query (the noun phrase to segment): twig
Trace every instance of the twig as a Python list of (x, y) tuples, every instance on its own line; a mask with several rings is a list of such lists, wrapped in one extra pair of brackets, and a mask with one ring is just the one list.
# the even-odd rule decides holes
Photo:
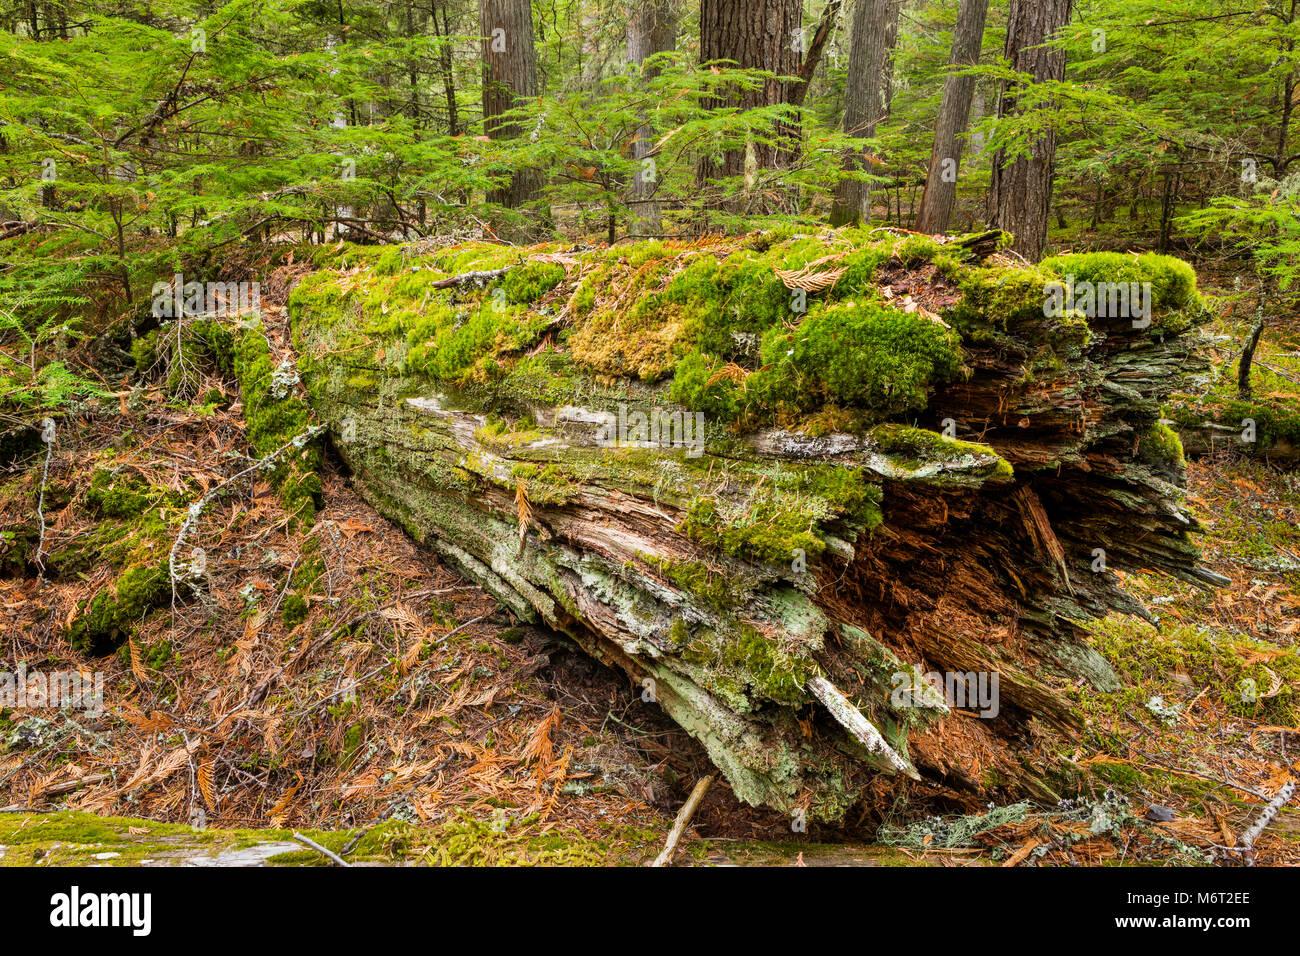
[(651, 865), (653, 867), (665, 867), (671, 864), (681, 838), (714, 780), (714, 776), (710, 774), (700, 779), (696, 784), (684, 805), (679, 812), (670, 831), (662, 851)]
[(334, 861), (334, 866), (351, 866), (352, 864), (336, 853), (331, 849), (326, 849), (319, 844), (314, 840), (295, 831), (293, 838), (306, 847), (310, 847), (322, 856)]
[(176, 556), (187, 535), (201, 516), (208, 503), (228, 486), (273, 461), (290, 448), (302, 448), (315, 436), (325, 430), (322, 425), (311, 425), (303, 432), (262, 458), (213, 487), (190, 507), (169, 554), (169, 574), (172, 591), (172, 605), (175, 606), (177, 577), (176, 564)]
[(293, 839), (318, 852), (332, 861), (337, 865), (343, 867), (353, 866), (335, 853), (298, 832), (292, 834)]
[(1238, 851), (1243, 854), (1247, 866), (1254, 866), (1254, 843), (1294, 794), (1296, 789), (1296, 782), (1292, 780), (1282, 786), (1270, 802), (1265, 806), (1251, 826), (1241, 837), (1238, 842)]
[(43, 558), (46, 534), (46, 526), (43, 508), (56, 433), (56, 426), (54, 420), (50, 418), (45, 418), (42, 423), (41, 436), (46, 445), (46, 453), (44, 461), (38, 500), (37, 513), (39, 524), (39, 539), (35, 560), (39, 569), (44, 572)]
[(508, 266), (497, 269), (473, 271), (438, 280), (431, 284), (432, 288), (442, 289), (469, 283), (482, 284), (505, 275), (514, 266)]
[(40, 799), (67, 794), (88, 786), (93, 786), (111, 778), (109, 774), (93, 774), (51, 786), (39, 792)]

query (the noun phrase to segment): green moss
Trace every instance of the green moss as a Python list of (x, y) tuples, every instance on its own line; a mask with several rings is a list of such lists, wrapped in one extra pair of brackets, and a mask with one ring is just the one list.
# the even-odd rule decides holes
[(542, 833), (528, 832), (529, 821), (512, 823), (504, 819), (499, 823), (476, 819), (464, 813), (457, 819), (438, 827), (435, 839), (421, 859), (420, 863), (439, 866), (599, 866), (611, 861), (608, 845), (587, 838), (573, 830), (555, 829)]
[(307, 616), (310, 606), (305, 598), (297, 594), (288, 594), (282, 603), (281, 612), (282, 622), (287, 629), (292, 629), (302, 622)]
[(1235, 386), (1223, 381), (1207, 395), (1188, 401), (1173, 401), (1168, 415), (1180, 429), (1196, 429), (1207, 421), (1236, 430), (1238, 435), (1244, 433), (1243, 421), (1252, 420), (1255, 426), (1255, 442), (1233, 441), (1234, 446), (1246, 452), (1267, 457), (1272, 454), (1285, 459), (1293, 459), (1300, 454), (1300, 406), (1284, 400), (1262, 399), (1243, 400), (1235, 396)]
[(129, 474), (98, 468), (93, 472), (90, 485), (86, 493), (86, 502), (101, 516), (113, 518), (133, 518), (145, 511), (155, 499), (147, 483)]
[(522, 305), (535, 302), (565, 279), (565, 269), (561, 264), (533, 261), (529, 261), (512, 269), (503, 278), (501, 285), (510, 304)]
[[(277, 367), (273, 364), (269, 345), (260, 320), (242, 330), (235, 358), (235, 371), (242, 397), (247, 438), (256, 457), (266, 457), (307, 432), (312, 418), (309, 406), (291, 387), (277, 381)], [(309, 440), (297, 448), (290, 447), (278, 456), (270, 471), (270, 478), (295, 521), (310, 525), (321, 502), (322, 493), (319, 472), (321, 457), (319, 441)]]
[(131, 345), (132, 358), (137, 371), (140, 375), (144, 375), (151, 371), (157, 363), (159, 358), (157, 349), (158, 345), (159, 332), (155, 329), (132, 340)]
[(113, 588), (104, 590), (82, 606), (69, 631), (69, 642), (74, 649), (84, 654), (101, 655), (111, 652), (129, 637), (137, 623), (153, 610), (166, 605), (170, 601), (171, 587), (168, 565), (165, 560), (159, 564), (132, 568), (120, 575)]
[(1200, 305), (1195, 273), (1190, 264), (1174, 257), (1149, 253), (1141, 254), (1106, 252), (1091, 252), (1060, 255), (1044, 259), (1040, 266), (1061, 279), (1072, 275), (1076, 282), (1107, 283), (1151, 283), (1154, 310), (1177, 311)]
[(829, 402), (864, 407), (884, 417), (925, 408), (930, 390), (957, 377), (963, 367), (959, 336), (940, 323), (873, 303), (843, 302), (813, 311), (795, 330), (773, 329), (762, 339), (763, 368), (746, 382), (747, 397), (768, 409), (810, 410)]
[[(650, 555), (642, 555), (643, 560), (678, 588), (701, 600), (706, 606), (720, 613), (732, 613), (742, 602), (747, 591), (752, 589), (754, 582), (745, 580), (732, 569), (725, 571), (714, 568), (703, 562), (684, 560), (672, 560)], [(673, 625), (684, 624), (679, 620), (675, 620)]]
[(913, 468), (927, 464), (957, 460), (966, 456), (991, 457), (995, 460), (989, 477), (995, 480), (1010, 480), (1013, 476), (1012, 466), (988, 445), (951, 438), (940, 433), (921, 428), (892, 424), (883, 424), (871, 429), (870, 436), (883, 453), (898, 457)]
[[(1280, 649), (1239, 635), (1196, 626), (1177, 624), (1158, 629), (1136, 618), (1113, 615), (1090, 625), (1093, 645), (1114, 667), (1126, 686), (1111, 694), (1085, 694), (1085, 709), (1120, 715), (1141, 709), (1152, 696), (1160, 695), (1171, 704), (1207, 688), (1231, 713), (1269, 723), (1290, 724), (1300, 716), (1300, 652), (1293, 648)], [(1174, 679), (1176, 674), (1191, 679), (1186, 685)]]
[[(147, 669), (155, 672), (163, 670), (168, 664), (178, 661), (180, 656), (171, 641), (164, 638), (143, 646), (137, 644), (138, 656), (143, 666)], [(125, 667), (131, 665), (130, 647), (124, 643), (117, 649), (116, 654)]]
[(990, 266), (970, 269), (960, 283), (962, 298), (946, 315), (965, 335), (977, 340), (984, 338), (990, 329), (1011, 330), (1026, 324), (1041, 324), (1048, 286), (1058, 280), (1057, 275), (1039, 266), (1010, 267)]
[(797, 706), (806, 700), (805, 684), (817, 671), (815, 662), (797, 645), (768, 636), (751, 624), (742, 621), (724, 630), (705, 630), (685, 649), (683, 660), (707, 670), (704, 678), (714, 691), (749, 698), (758, 698), (789, 706)]
[(1177, 433), (1167, 425), (1161, 422), (1155, 422), (1140, 437), (1139, 454), (1141, 459), (1161, 471), (1174, 475), (1180, 474), (1184, 467), (1185, 461), (1182, 443)]
[(735, 379), (718, 373), (724, 366), (720, 360), (710, 358), (697, 350), (693, 350), (677, 363), (670, 389), (670, 397), (672, 401), (694, 411), (702, 412), (707, 416), (725, 421), (731, 421), (737, 418), (743, 406), (743, 387)]
[(702, 494), (689, 503), (679, 529), (695, 541), (747, 561), (789, 566), (798, 555), (808, 558), (821, 554), (825, 548), (825, 525), (839, 520), (858, 530), (876, 528), (883, 519), (880, 511), (881, 491), (857, 469), (831, 465), (805, 464), (793, 467), (773, 467), (746, 476), (749, 482), (742, 495)]

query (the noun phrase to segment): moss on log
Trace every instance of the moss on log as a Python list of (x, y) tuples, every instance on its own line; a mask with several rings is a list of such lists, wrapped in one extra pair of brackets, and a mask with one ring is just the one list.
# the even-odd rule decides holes
[[(988, 252), (989, 243), (846, 230), (691, 242), (645, 242), (586, 251), (473, 244), (441, 249), (348, 249), (296, 287), (290, 303), (295, 344), (310, 400), (366, 497), (496, 596), (517, 615), (567, 632), (591, 654), (622, 669), (700, 742), (742, 800), (838, 820), (875, 785), (926, 786), (978, 794), (1052, 792), (1030, 757), (1038, 738), (1074, 724), (1067, 689), (1079, 679), (1114, 686), (1110, 666), (1084, 642), (1083, 622), (1115, 609), (1144, 613), (1120, 588), (1115, 569), (1150, 568), (1203, 584), (1181, 499), (1182, 456), (1159, 420), (1161, 402), (1199, 367), (1186, 333), (1205, 315), (1190, 267), (1162, 256), (1062, 256), (1031, 267)], [(1051, 288), (1077, 282), (1150, 283), (1148, 320), (1043, 307)], [(922, 674), (997, 675), (996, 707), (940, 695)]]

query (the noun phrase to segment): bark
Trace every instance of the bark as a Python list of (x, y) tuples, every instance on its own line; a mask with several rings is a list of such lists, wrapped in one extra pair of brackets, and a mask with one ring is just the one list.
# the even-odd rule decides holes
[[(483, 111), (486, 134), (493, 139), (509, 139), (521, 134), (518, 124), (502, 115), (518, 105), (520, 99), (538, 95), (539, 87), (530, 0), (479, 0), (483, 66)], [(509, 184), (488, 194), (488, 201), (511, 208), (518, 208), (536, 197), (541, 185), (541, 176), (536, 170), (521, 169), (514, 173)]]
[[(626, 37), (628, 62), (639, 66), (655, 54), (672, 51), (676, 45), (678, 25), (675, 0), (642, 0), (631, 9), (628, 19)], [(655, 236), (662, 232), (660, 203), (654, 198), (658, 191), (659, 179), (652, 166), (644, 162), (652, 157), (655, 130), (647, 123), (643, 123), (636, 132), (630, 153), (636, 163), (629, 192), (630, 216), (629, 235)], [(654, 75), (646, 71), (647, 79)]]
[(1264, 327), (1263, 308), (1261, 306), (1255, 323), (1244, 344), (1239, 362), (1238, 375), (1238, 394), (1241, 399), (1250, 399), (1252, 391), (1251, 378), (1251, 370), (1256, 349)]
[(963, 147), (962, 137), (966, 130), (976, 82), (976, 77), (958, 75), (961, 69), (978, 65), (989, 0), (962, 0), (954, 30), (949, 74), (945, 79), (939, 113), (936, 119), (935, 137), (915, 229), (927, 233), (943, 233), (948, 229), (957, 192), (957, 179)]
[[(448, 118), (448, 135), (455, 137), (461, 133), (457, 95), (454, 74), (453, 47), (451, 40), (452, 32), (447, 2), (439, 3), (435, 0), (431, 3), (430, 10), (436, 35), (443, 39), (439, 49), (439, 64)], [(439, 23), (439, 11), (443, 17)]]
[[(370, 333), (383, 307), (398, 315), (408, 306), (359, 286), (357, 275), (292, 299), (291, 317), (304, 383), (360, 490), (378, 509), (494, 595), (518, 617), (563, 631), (593, 656), (625, 672), (640, 695), (656, 702), (701, 743), (741, 800), (837, 820), (877, 788), (918, 787), (966, 800), (1029, 794), (1051, 799), (1050, 766), (1035, 765), (1034, 741), (1077, 726), (1068, 694), (1081, 680), (1112, 690), (1119, 685), (1108, 664), (1086, 644), (1083, 622), (1115, 610), (1150, 615), (1121, 589), (1115, 570), (1154, 569), (1193, 583), (1210, 582), (1188, 537), (1197, 527), (1181, 504), (1182, 459), (1157, 454), (1161, 404), (1203, 368), (1181, 323), (1136, 332), (1130, 319), (1090, 319), (1090, 330), (1045, 317), (1039, 304), (1007, 310), (939, 276), (931, 266), (890, 259), (873, 279), (895, 300), (916, 295), (961, 329), (967, 375), (931, 392), (925, 409), (904, 419), (816, 437), (770, 425), (708, 429), (699, 454), (664, 442), (610, 443), (613, 426), (631, 414), (673, 410), (666, 384), (595, 373), (570, 351), (580, 330), (526, 360), (497, 353), (494, 368), (547, 368), (546, 373), (449, 384), (425, 378), (404, 365), (405, 339), (378, 343)], [(822, 546), (787, 561), (718, 543), (692, 529), (700, 514), (743, 515), (778, 507), (798, 507)], [(560, 306), (578, 301), (577, 282), (609, 261), (599, 253), (561, 256), (569, 278), (532, 309), (549, 334), (593, 311)], [(997, 712), (976, 720), (968, 702), (937, 697), (919, 677), (928, 672), (997, 676)], [(595, 310), (631, 315), (648, 268), (630, 263), (597, 279)], [(865, 483), (879, 492), (879, 525), (831, 505), (818, 489), (842, 480)], [(474, 310), (487, 294), (481, 281), (445, 283), (410, 303)], [(716, 241), (672, 246), (662, 268), (735, 253), (736, 244)], [(668, 306), (640, 314), (639, 322), (675, 321)], [(1008, 268), (997, 264), (968, 274), (973, 283)], [(938, 434), (946, 427), (983, 444), (954, 442)]]
[(843, 0), (828, 0), (819, 19), (818, 24), (809, 44), (798, 74), (800, 81), (792, 91), (791, 102), (795, 105), (802, 107), (828, 42), (833, 32), (843, 5)]
[[(1041, 259), (1046, 242), (1051, 198), (1056, 134), (1050, 129), (1030, 147), (1029, 155), (1006, 162), (1001, 152), (994, 157), (989, 202), (991, 224), (1010, 232), (1014, 238), (1012, 248), (1030, 261)], [(1031, 75), (1036, 82), (1064, 79), (1065, 51), (1042, 46), (1070, 21), (1072, 0), (1012, 0), (1009, 15), (1005, 55), (1013, 70)], [(1011, 84), (1004, 84), (999, 100), (997, 114), (999, 118), (1013, 115), (1017, 109), (1016, 88)]]
[[(801, 26), (802, 4), (797, 0), (700, 0), (700, 62), (732, 61), (737, 68), (772, 71), (777, 77), (798, 75), (800, 66), (797, 39)], [(758, 169), (775, 169), (790, 149), (780, 145), (779, 138), (790, 136), (790, 130), (779, 130), (777, 141), (752, 144), (749, 150), (733, 149), (725, 151), (719, 161), (708, 160), (702, 164), (700, 173), (703, 180), (742, 176), (746, 171), (747, 152), (751, 152)], [(735, 107), (743, 110), (791, 102), (791, 84), (772, 77), (756, 90), (748, 90), (719, 98), (713, 105), (717, 107)]]
[[(876, 125), (886, 114), (887, 73), (890, 68), (890, 55), (896, 36), (900, 6), (897, 0), (860, 0), (854, 5), (843, 124), (843, 132), (854, 137), (870, 138), (875, 135)], [(838, 185), (830, 221), (836, 226), (870, 219), (870, 186), (864, 182), (845, 180)], [(846, 157), (846, 168), (852, 171), (869, 171), (869, 150)]]

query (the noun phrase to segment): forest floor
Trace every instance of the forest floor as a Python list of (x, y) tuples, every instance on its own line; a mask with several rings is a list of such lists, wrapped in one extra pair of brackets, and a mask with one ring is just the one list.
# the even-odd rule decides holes
[[(356, 862), (637, 864), (653, 858), (687, 792), (710, 768), (703, 750), (622, 677), (594, 663), (562, 638), (517, 623), (484, 592), (464, 582), (362, 501), (337, 461), (324, 468), (324, 505), (310, 529), (296, 526), (266, 482), (256, 477), (214, 501), (189, 542), (208, 554), (201, 596), (150, 614), (118, 652), (94, 659), (71, 650), (65, 633), (80, 604), (104, 588), (115, 572), (101, 559), (73, 560), (86, 543), (121, 538), (162, 556), (187, 505), (246, 464), (242, 410), (232, 386), (211, 378), (185, 403), (129, 381), (112, 383), (117, 413), (66, 421), (52, 455), (45, 495), (46, 552), (69, 569), (45, 581), (7, 562), (2, 548), (24, 539), (0, 534), (0, 627), (6, 659), (27, 661), (29, 670), (96, 669), (104, 673), (106, 713), (98, 718), (76, 711), (0, 712), (0, 864), (328, 862), (292, 837), (295, 830)], [(1160, 617), (1161, 627), (1115, 616), (1094, 626), (1094, 642), (1129, 685), (1115, 694), (1076, 689), (1087, 728), (1066, 753), (1044, 754), (1077, 768), (1078, 792), (1059, 805), (951, 806), (918, 800), (871, 807), (838, 830), (816, 825), (795, 834), (788, 818), (740, 805), (723, 783), (713, 787), (696, 816), (680, 862), (757, 864), (1006, 865), (1241, 862), (1233, 849), (1273, 793), (1300, 772), (1300, 476), (1227, 450), (1189, 463), (1189, 504), (1204, 526), (1205, 564), (1232, 584), (1210, 592), (1149, 575), (1127, 575), (1127, 585)], [(94, 482), (107, 470), (148, 488), (164, 532), (106, 518)], [(0, 478), (0, 530), (29, 528), (42, 479), (43, 454), (33, 453)], [(1300, 407), (1300, 342), (1269, 330), (1261, 349), (1271, 398)], [(1291, 801), (1255, 843), (1256, 863), (1300, 865), (1300, 800)], [(292, 608), (296, 570), (318, 559), (324, 583), (302, 608)], [(1230, 364), (1243, 322), (1223, 319), (1220, 363)], [(283, 340), (283, 314), (271, 307), (267, 325)]]

